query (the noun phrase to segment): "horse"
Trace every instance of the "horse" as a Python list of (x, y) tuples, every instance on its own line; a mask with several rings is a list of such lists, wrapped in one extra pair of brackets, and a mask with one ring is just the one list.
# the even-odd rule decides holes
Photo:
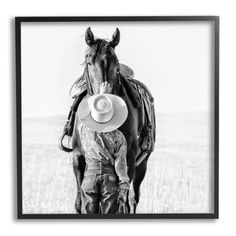
[[(115, 53), (115, 47), (119, 44), (120, 38), (120, 32), (117, 27), (110, 41), (103, 39), (95, 38), (90, 28), (90, 27), (86, 30), (85, 39), (88, 46), (89, 46), (86, 52), (84, 65), (85, 67), (83, 76), (86, 82), (87, 92), (87, 96), (98, 94), (100, 86), (103, 82), (108, 82), (108, 88), (107, 93), (115, 94), (124, 100), (128, 109), (128, 116), (126, 120), (119, 129), (125, 136), (127, 143), (127, 155), (128, 175), (130, 180), (131, 186), (128, 199), (129, 213), (136, 213), (136, 209), (140, 198), (140, 187), (147, 170), (147, 163), (151, 152), (145, 154), (141, 149), (139, 143), (140, 134), (139, 133), (141, 120), (139, 109), (133, 105), (134, 103), (125, 89), (121, 79), (120, 68), (118, 59)], [(79, 128), (80, 121), (77, 113), (76, 115), (72, 138), (73, 160), (73, 168), (77, 184), (77, 194), (75, 204), (76, 213), (81, 213), (81, 185), (83, 180), (85, 168), (85, 158), (79, 147)], [(139, 164), (137, 165), (138, 160), (139, 160)]]

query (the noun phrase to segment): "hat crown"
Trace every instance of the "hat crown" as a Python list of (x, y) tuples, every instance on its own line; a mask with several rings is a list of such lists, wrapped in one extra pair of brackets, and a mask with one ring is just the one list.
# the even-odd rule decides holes
[(101, 95), (99, 96), (95, 99), (94, 100), (93, 107), (97, 110), (95, 111), (104, 113), (108, 112), (111, 109), (112, 105), (112, 103), (110, 99), (107, 96)]
[(97, 95), (90, 97), (89, 101), (89, 105), (91, 113), (92, 118), (96, 121), (100, 123), (105, 123), (111, 120), (113, 116), (114, 112), (114, 108), (111, 100), (107, 95), (103, 94), (98, 94), (100, 95)]

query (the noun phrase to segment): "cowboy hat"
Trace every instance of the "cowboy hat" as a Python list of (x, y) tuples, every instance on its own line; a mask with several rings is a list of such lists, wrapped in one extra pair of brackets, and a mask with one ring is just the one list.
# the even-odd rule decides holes
[(78, 109), (78, 113), (80, 121), (87, 126), (93, 130), (99, 132), (110, 132), (120, 127), (125, 121), (128, 115), (128, 110), (126, 104), (123, 99), (118, 96), (111, 94), (104, 93), (90, 96), (83, 99), (79, 105)]

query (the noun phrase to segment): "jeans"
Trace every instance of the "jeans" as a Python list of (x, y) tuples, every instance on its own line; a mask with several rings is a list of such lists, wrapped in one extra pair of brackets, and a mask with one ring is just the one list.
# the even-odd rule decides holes
[(111, 165), (111, 168), (104, 169), (98, 168), (100, 169), (92, 169), (88, 168), (85, 173), (81, 188), (82, 198), (82, 209), (81, 207), (82, 214), (115, 214), (117, 210), (117, 206), (118, 184), (118, 178), (114, 170)]

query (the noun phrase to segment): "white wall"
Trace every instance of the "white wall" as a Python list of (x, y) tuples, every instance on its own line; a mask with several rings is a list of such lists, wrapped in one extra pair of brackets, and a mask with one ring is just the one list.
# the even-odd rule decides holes
[[(125, 1), (114, 2), (110, 1), (91, 1), (50, 1), (46, 0), (34, 1), (9, 1), (1, 1), (0, 12), (0, 17), (1, 41), (0, 46), (1, 84), (0, 88), (1, 126), (1, 135), (0, 140), (2, 153), (1, 154), (1, 167), (0, 171), (1, 189), (0, 199), (1, 205), (1, 211), (0, 218), (2, 234), (29, 235), (52, 235), (50, 234), (62, 235), (83, 234), (88, 235), (92, 231), (92, 235), (104, 235), (104, 233), (115, 235), (120, 235), (127, 231), (131, 234), (144, 235), (150, 234), (165, 235), (198, 235), (220, 235), (227, 234), (234, 235), (236, 231), (235, 226), (235, 206), (236, 192), (235, 188), (236, 170), (236, 161), (235, 142), (236, 118), (235, 103), (236, 97), (235, 88), (236, 84), (235, 61), (235, 44), (236, 40), (235, 23), (235, 8), (234, 1), (212, 1), (208, 0), (189, 1), (185, 0), (145, 1), (141, 4), (137, 2), (129, 3)], [(15, 221), (15, 196), (16, 192), (15, 175), (15, 168), (16, 162), (15, 151), (15, 137), (14, 76), (13, 25), (12, 18), (16, 15), (26, 15), (30, 16), (35, 15), (212, 15), (220, 15), (221, 19), (221, 47), (220, 54), (221, 58), (220, 109), (221, 110), (220, 121), (220, 219), (208, 221), (204, 220), (175, 220), (169, 221), (165, 220), (127, 221), (85, 221)]]

